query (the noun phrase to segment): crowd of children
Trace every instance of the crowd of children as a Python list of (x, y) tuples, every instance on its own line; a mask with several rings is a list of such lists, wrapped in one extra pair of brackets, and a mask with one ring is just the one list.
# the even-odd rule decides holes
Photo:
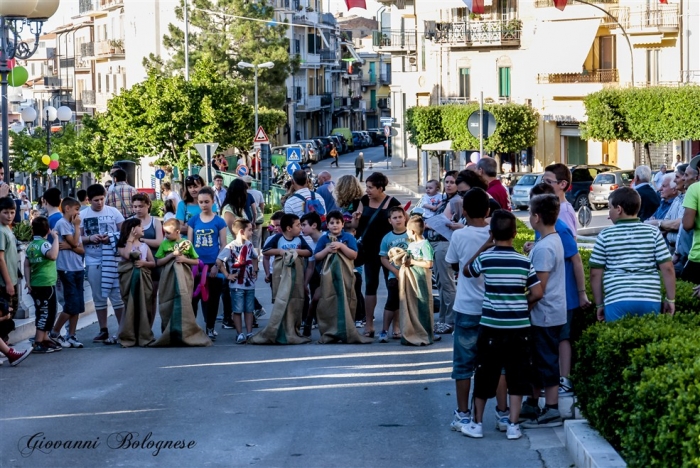
[[(181, 300), (192, 306), (181, 311), (195, 315), (201, 302), (208, 345), (218, 337), (215, 328), (222, 293), (230, 297), (230, 307), (224, 307), (224, 321), (229, 317), (238, 343), (255, 342), (256, 284), (261, 262), (264, 279), (273, 289), (272, 300), (283, 305), (273, 309), (292, 317), (293, 331), (298, 337), (309, 337), (316, 322), (323, 338), (330, 311), (317, 307), (331, 295), (341, 297), (354, 308), (336, 322), (361, 325), (364, 316), (360, 267), (351, 267), (359, 254), (351, 214), (333, 210), (322, 217), (312, 210), (301, 216), (276, 211), (270, 218), (269, 235), (259, 254), (253, 243), (253, 222), (237, 215), (230, 225), (220, 216), (213, 189), (195, 184), (188, 187), (187, 223), (171, 217), (162, 224), (163, 238), (155, 253), (144, 240), (145, 229), (139, 217), (124, 218), (118, 210), (105, 205), (105, 187), (93, 184), (86, 190), (89, 205), (49, 192), (45, 200), (49, 217), (37, 216), (31, 222), (33, 239), (27, 247), (23, 273), (36, 310), (36, 333), (32, 349), (22, 354), (7, 346), (13, 312), (18, 308), (19, 282), (17, 242), (10, 228), (16, 205), (9, 197), (0, 200), (0, 351), (16, 366), (32, 351), (43, 354), (84, 346), (76, 338), (77, 317), (84, 311), (83, 278), (90, 284), (100, 329), (93, 342), (125, 345), (125, 334), (133, 333), (133, 317), (124, 325), (121, 314), (141, 314), (150, 331), (154, 321), (146, 305), (160, 292), (151, 288), (151, 273), (167, 268), (186, 269), (189, 287), (181, 290)], [(478, 186), (461, 194), (464, 227), (454, 232), (444, 260), (457, 274), (452, 378), (456, 381), (457, 405), (450, 428), (473, 438), (482, 438), (486, 400), (496, 396), (496, 427), (513, 440), (521, 437), (523, 428), (555, 427), (562, 424), (558, 397), (571, 395), (571, 325), (576, 312), (591, 305), (586, 293), (585, 277), (564, 194), (571, 174), (556, 167), (545, 172), (544, 181), (531, 190), (529, 223), (536, 232), (536, 241), (526, 243), (522, 254), (512, 247), (517, 233), (516, 216), (504, 210), (493, 210), (490, 195)], [(610, 217), (615, 224), (601, 232), (590, 259), (592, 289), (599, 320), (613, 321), (627, 314), (674, 312), (675, 278), (669, 252), (658, 230), (637, 220), (641, 200), (634, 189), (620, 188), (610, 196)], [(402, 344), (426, 345), (440, 338), (434, 335), (430, 269), (434, 263), (433, 246), (423, 237), (424, 219), (435, 215), (431, 208), (442, 201), (437, 180), (429, 182), (422, 215), (409, 216), (400, 205), (387, 210), (391, 230), (381, 239), (379, 255), (386, 272), (387, 296), (379, 342), (402, 338)], [(291, 286), (280, 296), (280, 271), (291, 264), (304, 266), (290, 277), (304, 300), (292, 301)], [(333, 280), (330, 291), (326, 266), (339, 257), (352, 265)], [(633, 299), (621, 292), (635, 280), (645, 283), (644, 294)], [(107, 302), (111, 302), (120, 329), (112, 336), (107, 325)], [(634, 268), (632, 272), (625, 242), (635, 244)], [(666, 296), (662, 302), (657, 269), (662, 273)], [(173, 286), (161, 281), (160, 293)], [(330, 334), (343, 340), (342, 329)], [(473, 401), (469, 402), (473, 378)]]

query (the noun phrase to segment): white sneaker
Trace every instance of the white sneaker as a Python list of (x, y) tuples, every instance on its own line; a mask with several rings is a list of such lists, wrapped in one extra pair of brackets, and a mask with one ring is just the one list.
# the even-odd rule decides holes
[(69, 348), (73, 346), (68, 342), (68, 340), (67, 339), (60, 335), (56, 336), (57, 337), (50, 336), (51, 339), (62, 347), (65, 348)]
[(509, 424), (509, 408), (502, 412), (495, 409), (496, 419), (496, 429), (502, 432), (506, 432)]
[(510, 440), (516, 440), (522, 437), (522, 432), (521, 432), (519, 424), (514, 424), (512, 423), (508, 425), (507, 430), (507, 439)]
[(451, 426), (451, 430), (456, 431), (461, 431), (462, 428), (467, 425), (471, 422), (471, 415), (469, 411), (465, 412), (466, 413), (461, 413), (457, 410), (455, 410), (453, 419), (450, 425)]
[(239, 344), (245, 344), (247, 340), (246, 341), (246, 336), (242, 333), (240, 333), (237, 338), (236, 343)]
[(77, 340), (77, 338), (73, 335), (66, 338), (67, 343), (69, 343), (72, 348), (83, 348), (83, 344)]
[(465, 435), (469, 437), (476, 438), (483, 438), (483, 432), (482, 423), (476, 423), (473, 419), (469, 423), (461, 428), (461, 432)]

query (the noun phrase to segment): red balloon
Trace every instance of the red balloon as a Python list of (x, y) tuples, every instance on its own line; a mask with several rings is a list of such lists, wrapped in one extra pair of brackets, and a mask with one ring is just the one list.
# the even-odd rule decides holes
[(49, 168), (53, 170), (56, 170), (59, 166), (59, 162), (58, 160), (54, 160), (49, 163)]

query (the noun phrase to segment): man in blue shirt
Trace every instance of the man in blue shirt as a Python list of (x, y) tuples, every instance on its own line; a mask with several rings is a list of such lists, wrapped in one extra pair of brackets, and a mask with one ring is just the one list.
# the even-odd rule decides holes
[(331, 211), (338, 210), (333, 194), (334, 186), (334, 182), (332, 182), (332, 177), (330, 173), (326, 171), (322, 171), (318, 176), (317, 181), (318, 179), (319, 186), (315, 193), (319, 194), (323, 198), (325, 205), (326, 209), (326, 213), (330, 213)]

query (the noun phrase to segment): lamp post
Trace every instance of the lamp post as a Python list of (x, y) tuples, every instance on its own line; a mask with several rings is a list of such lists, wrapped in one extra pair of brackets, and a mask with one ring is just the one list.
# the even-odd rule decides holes
[(258, 119), (258, 70), (261, 68), (270, 69), (274, 67), (274, 62), (267, 62), (257, 65), (242, 61), (237, 64), (238, 68), (242, 69), (247, 68), (254, 68), (254, 81), (255, 85), (254, 98), (255, 124), (254, 132), (256, 132), (259, 126)]
[[(0, 130), (2, 134), (2, 161), (6, 174), (10, 173), (9, 169), (8, 79), (11, 61), (16, 58), (26, 60), (37, 51), (43, 23), (57, 11), (60, 0), (0, 0), (0, 90), (1, 112)], [(34, 36), (34, 44), (31, 50), (26, 43), (22, 42), (20, 36), (25, 26), (29, 26), (29, 30)]]
[[(46, 135), (46, 155), (52, 155), (51, 147), (52, 125), (57, 119), (63, 128), (73, 117), (73, 112), (68, 106), (62, 106), (57, 109), (52, 106), (47, 106), (44, 110), (44, 116), (45, 116), (43, 124)], [(21, 113), (22, 119), (28, 127), (27, 131), (31, 133), (30, 127), (37, 117), (37, 113), (35, 109), (31, 107), (28, 107), (23, 109)]]

